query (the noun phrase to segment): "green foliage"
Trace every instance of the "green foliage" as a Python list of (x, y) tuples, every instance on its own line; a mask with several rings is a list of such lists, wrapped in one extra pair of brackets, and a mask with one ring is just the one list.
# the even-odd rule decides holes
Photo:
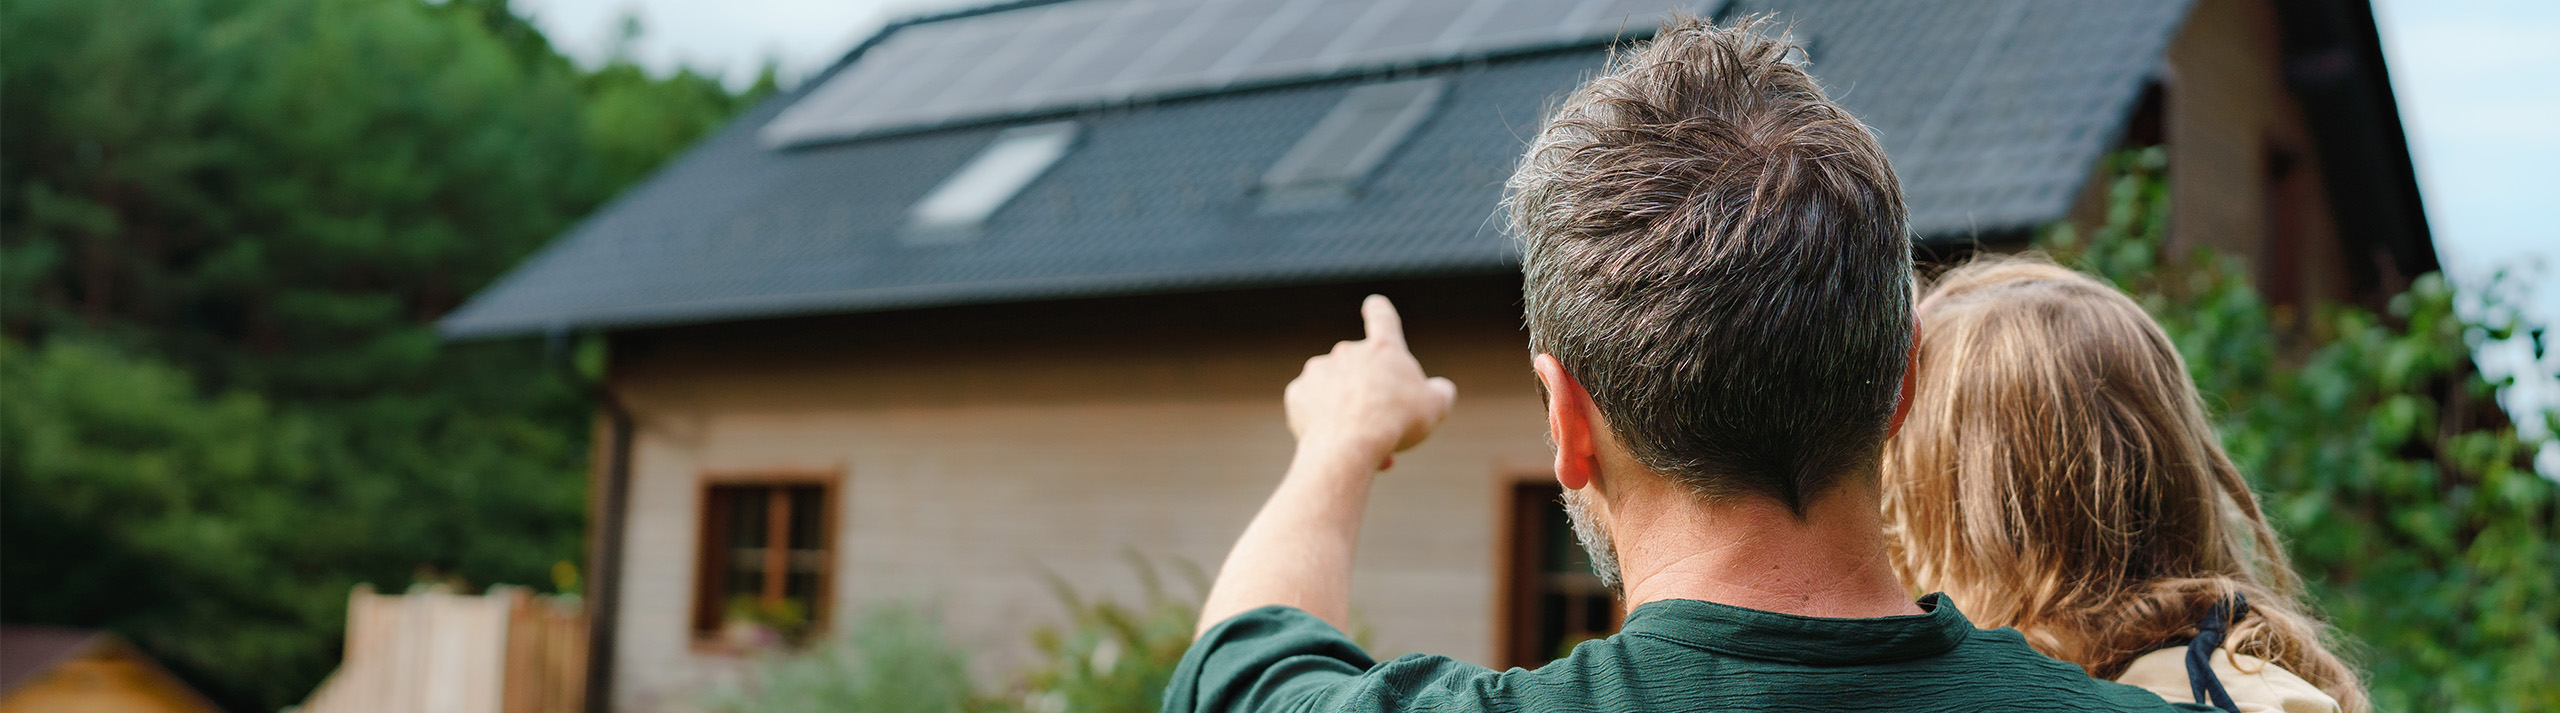
[[(1197, 603), (1168, 594), (1156, 569), (1145, 560), (1131, 558), (1144, 590), (1144, 601), (1134, 606), (1106, 600), (1086, 600), (1059, 580), (1052, 583), (1069, 617), (1063, 626), (1035, 631), (1032, 639), (1042, 658), (1022, 676), (1017, 692), (1022, 709), (1031, 713), (1153, 713), (1158, 710), (1171, 675), (1191, 643), (1198, 616)], [(1189, 570), (1195, 591), (1205, 590), (1205, 574)]]
[(582, 74), (495, 1), (423, 4), (404, 0), (8, 0), (6, 89), (13, 102), (0, 146), (7, 182), (7, 325), (15, 333), (94, 327), (149, 346), (220, 380), (295, 398), (359, 398), (387, 389), (431, 390), (446, 376), (429, 322), (743, 104), (710, 78), (687, 73), (659, 81), (626, 64)]
[(2468, 323), (2457, 315), (2455, 291), (2432, 273), (2390, 301), (2387, 316), (2348, 306), (2318, 306), (2304, 321), (2262, 302), (2235, 262), (2204, 252), (2172, 262), (2160, 254), (2168, 208), (2162, 152), (2154, 150), (2117, 156), (2106, 223), (2085, 237), (2058, 226), (2038, 242), (2067, 263), (2112, 281), (2139, 299), (2174, 338), (2216, 413), (2226, 448), (2263, 494), (2269, 515), (2289, 538), (2296, 563), (2339, 629), (2355, 642), (2379, 710), (2560, 710), (2560, 559), (2560, 486), (2531, 470), (2532, 449), (2486, 400), (2497, 385), (2483, 381), (2470, 365), (2471, 344), (2516, 336), (2515, 310), (2485, 309), (2499, 323)]
[(886, 605), (870, 609), (850, 623), (846, 633), (814, 648), (770, 656), (755, 666), (746, 684), (713, 691), (707, 704), (718, 713), (809, 713), (830, 712), (963, 713), (982, 709), (986, 704), (973, 692), (966, 653), (949, 642), (933, 614), (912, 605)]
[(334, 544), (317, 536), (364, 530), (340, 509), (303, 510), (309, 499), (358, 500), (379, 494), (340, 490), (294, 454), (313, 438), (311, 423), (276, 413), (258, 397), (238, 391), (202, 399), (188, 376), (166, 365), (133, 359), (94, 345), (58, 339), (37, 352), (0, 340), (0, 379), (10, 391), (0, 415), (12, 427), (0, 430), (0, 513), (9, 527), (4, 571), (11, 598), (47, 599), (61, 620), (108, 622), (178, 666), (218, 666), (242, 676), (250, 695), (284, 699), (300, 692), (259, 687), (260, 679), (287, 685), (302, 677), (310, 631), (328, 631), (353, 580), (297, 571), (300, 560)]
[(335, 661), (348, 586), (363, 581), (396, 592), (414, 578), (499, 582), (553, 582), (553, 565), (580, 557), (589, 412), (582, 393), (536, 343), (445, 344), (431, 321), (772, 86), (737, 95), (693, 72), (655, 79), (624, 63), (584, 72), (498, 0), (0, 0), (0, 98), (0, 328), (8, 338), (0, 481), (7, 508), (0, 619), (117, 629), (232, 710), (271, 710), (302, 698)]
[[(979, 693), (967, 676), (968, 656), (948, 642), (931, 611), (911, 605), (890, 604), (869, 609), (840, 636), (812, 649), (779, 651), (757, 663), (743, 684), (714, 690), (707, 702), (719, 713), (792, 713), (800, 711), (891, 711), (1001, 713), (1152, 713), (1159, 709), (1165, 687), (1190, 644), (1198, 610), (1195, 600), (1170, 595), (1154, 565), (1133, 555), (1134, 570), (1143, 587), (1144, 599), (1136, 605), (1084, 598), (1053, 577), (1052, 586), (1068, 615), (1063, 623), (1031, 632), (1038, 658), (992, 695)], [(1195, 591), (1205, 589), (1205, 573), (1186, 569)]]
[(769, 632), (779, 640), (793, 644), (803, 644), (812, 632), (812, 622), (807, 606), (799, 599), (785, 599), (768, 601), (756, 596), (736, 595), (725, 604), (726, 621), (755, 626)]

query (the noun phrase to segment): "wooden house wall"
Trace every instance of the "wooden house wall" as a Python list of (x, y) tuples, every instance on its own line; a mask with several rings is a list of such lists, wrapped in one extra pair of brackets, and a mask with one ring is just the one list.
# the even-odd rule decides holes
[[(616, 675), (617, 700), (636, 711), (680, 703), (704, 683), (735, 674), (737, 658), (697, 647), (690, 624), (699, 504), (704, 479), (779, 473), (840, 473), (833, 610), (839, 623), (872, 602), (924, 602), (940, 609), (955, 639), (980, 653), (980, 674), (992, 676), (1026, 663), (1031, 630), (1061, 620), (1062, 609), (1044, 577), (1054, 574), (1088, 596), (1139, 598), (1131, 553), (1153, 560), (1186, 593), (1185, 565), (1210, 573), (1279, 477), (1293, 448), (1279, 396), (1306, 358), (1358, 335), (1357, 289), (1319, 289), (1245, 295), (1121, 300), (678, 331), (618, 341), (612, 382), (638, 421)], [(1441, 432), (1379, 480), (1366, 524), (1354, 588), (1356, 609), (1382, 653), (1432, 651), (1492, 664), (1506, 486), (1515, 479), (1547, 477), (1544, 423), (1516, 311), (1516, 278), (1381, 289), (1405, 301), (1413, 346), (1426, 369), (1455, 379), (1462, 395)]]

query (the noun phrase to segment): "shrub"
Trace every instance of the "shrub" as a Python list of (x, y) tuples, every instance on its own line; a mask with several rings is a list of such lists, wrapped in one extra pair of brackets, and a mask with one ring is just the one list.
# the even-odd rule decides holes
[[(2083, 237), (2065, 225), (2044, 232), (2037, 244), (2067, 263), (2111, 281), (2138, 299), (2177, 342), (2215, 413), (2227, 449), (2260, 490), (2271, 519), (2288, 538), (2297, 565), (2365, 668), (2377, 710), (2560, 710), (2560, 599), (2559, 485), (2532, 471), (2533, 446), (2488, 403), (2496, 388), (2471, 366), (2472, 346), (2527, 334), (2497, 289), (2466, 296), (2489, 303), (2456, 314), (2456, 292), (2439, 274), (2422, 275), (2381, 314), (2350, 306), (2320, 305), (2303, 317), (2261, 301), (2235, 261), (2203, 251), (2174, 262), (2161, 255), (2168, 207), (2163, 154), (2155, 149), (2113, 157), (2109, 209), (2104, 224)], [(2516, 416), (2552, 422), (2548, 413)]]
[(915, 605), (893, 604), (875, 607), (857, 616), (843, 634), (806, 650), (778, 653), (757, 663), (744, 683), (715, 690), (707, 703), (711, 709), (727, 713), (966, 713), (985, 708), (969, 679), (967, 653), (948, 642), (935, 614)]
[[(1016, 693), (1020, 707), (1028, 713), (1153, 713), (1159, 709), (1166, 685), (1191, 642), (1198, 611), (1195, 600), (1169, 595), (1155, 566), (1134, 554), (1130, 559), (1146, 593), (1143, 602), (1134, 606), (1103, 600), (1086, 601), (1063, 582), (1052, 578), (1053, 588), (1069, 613), (1064, 625), (1035, 631), (1032, 638), (1043, 659), (1023, 674)], [(1205, 576), (1196, 567), (1184, 567), (1195, 593), (1205, 592)]]

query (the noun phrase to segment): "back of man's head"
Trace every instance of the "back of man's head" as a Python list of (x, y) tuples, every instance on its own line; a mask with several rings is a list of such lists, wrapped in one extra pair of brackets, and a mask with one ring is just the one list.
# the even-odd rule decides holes
[(1609, 70), (1569, 96), (1540, 133), (1508, 187), (1512, 229), (1524, 244), (1526, 314), (1534, 351), (1553, 355), (1590, 395), (1612, 431), (1639, 463), (1708, 497), (1763, 494), (1801, 513), (1807, 502), (1852, 474), (1872, 474), (1890, 423), (1912, 336), (1910, 259), (1904, 202), (1886, 156), (1866, 127), (1828, 98), (1759, 21), (1725, 28), (1685, 16), (1668, 22), (1652, 42), (1613, 59)]

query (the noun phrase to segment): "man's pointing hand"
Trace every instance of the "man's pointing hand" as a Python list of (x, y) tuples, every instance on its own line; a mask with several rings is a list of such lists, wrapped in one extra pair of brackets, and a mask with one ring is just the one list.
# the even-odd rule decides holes
[(1449, 412), (1457, 389), (1447, 378), (1427, 377), (1405, 344), (1400, 318), (1389, 299), (1373, 294), (1361, 306), (1367, 334), (1363, 340), (1337, 343), (1330, 353), (1310, 358), (1300, 376), (1290, 383), (1284, 393), (1289, 424), (1301, 445), (1351, 449), (1374, 456), (1375, 462), (1385, 463), (1392, 454), (1420, 444)]

